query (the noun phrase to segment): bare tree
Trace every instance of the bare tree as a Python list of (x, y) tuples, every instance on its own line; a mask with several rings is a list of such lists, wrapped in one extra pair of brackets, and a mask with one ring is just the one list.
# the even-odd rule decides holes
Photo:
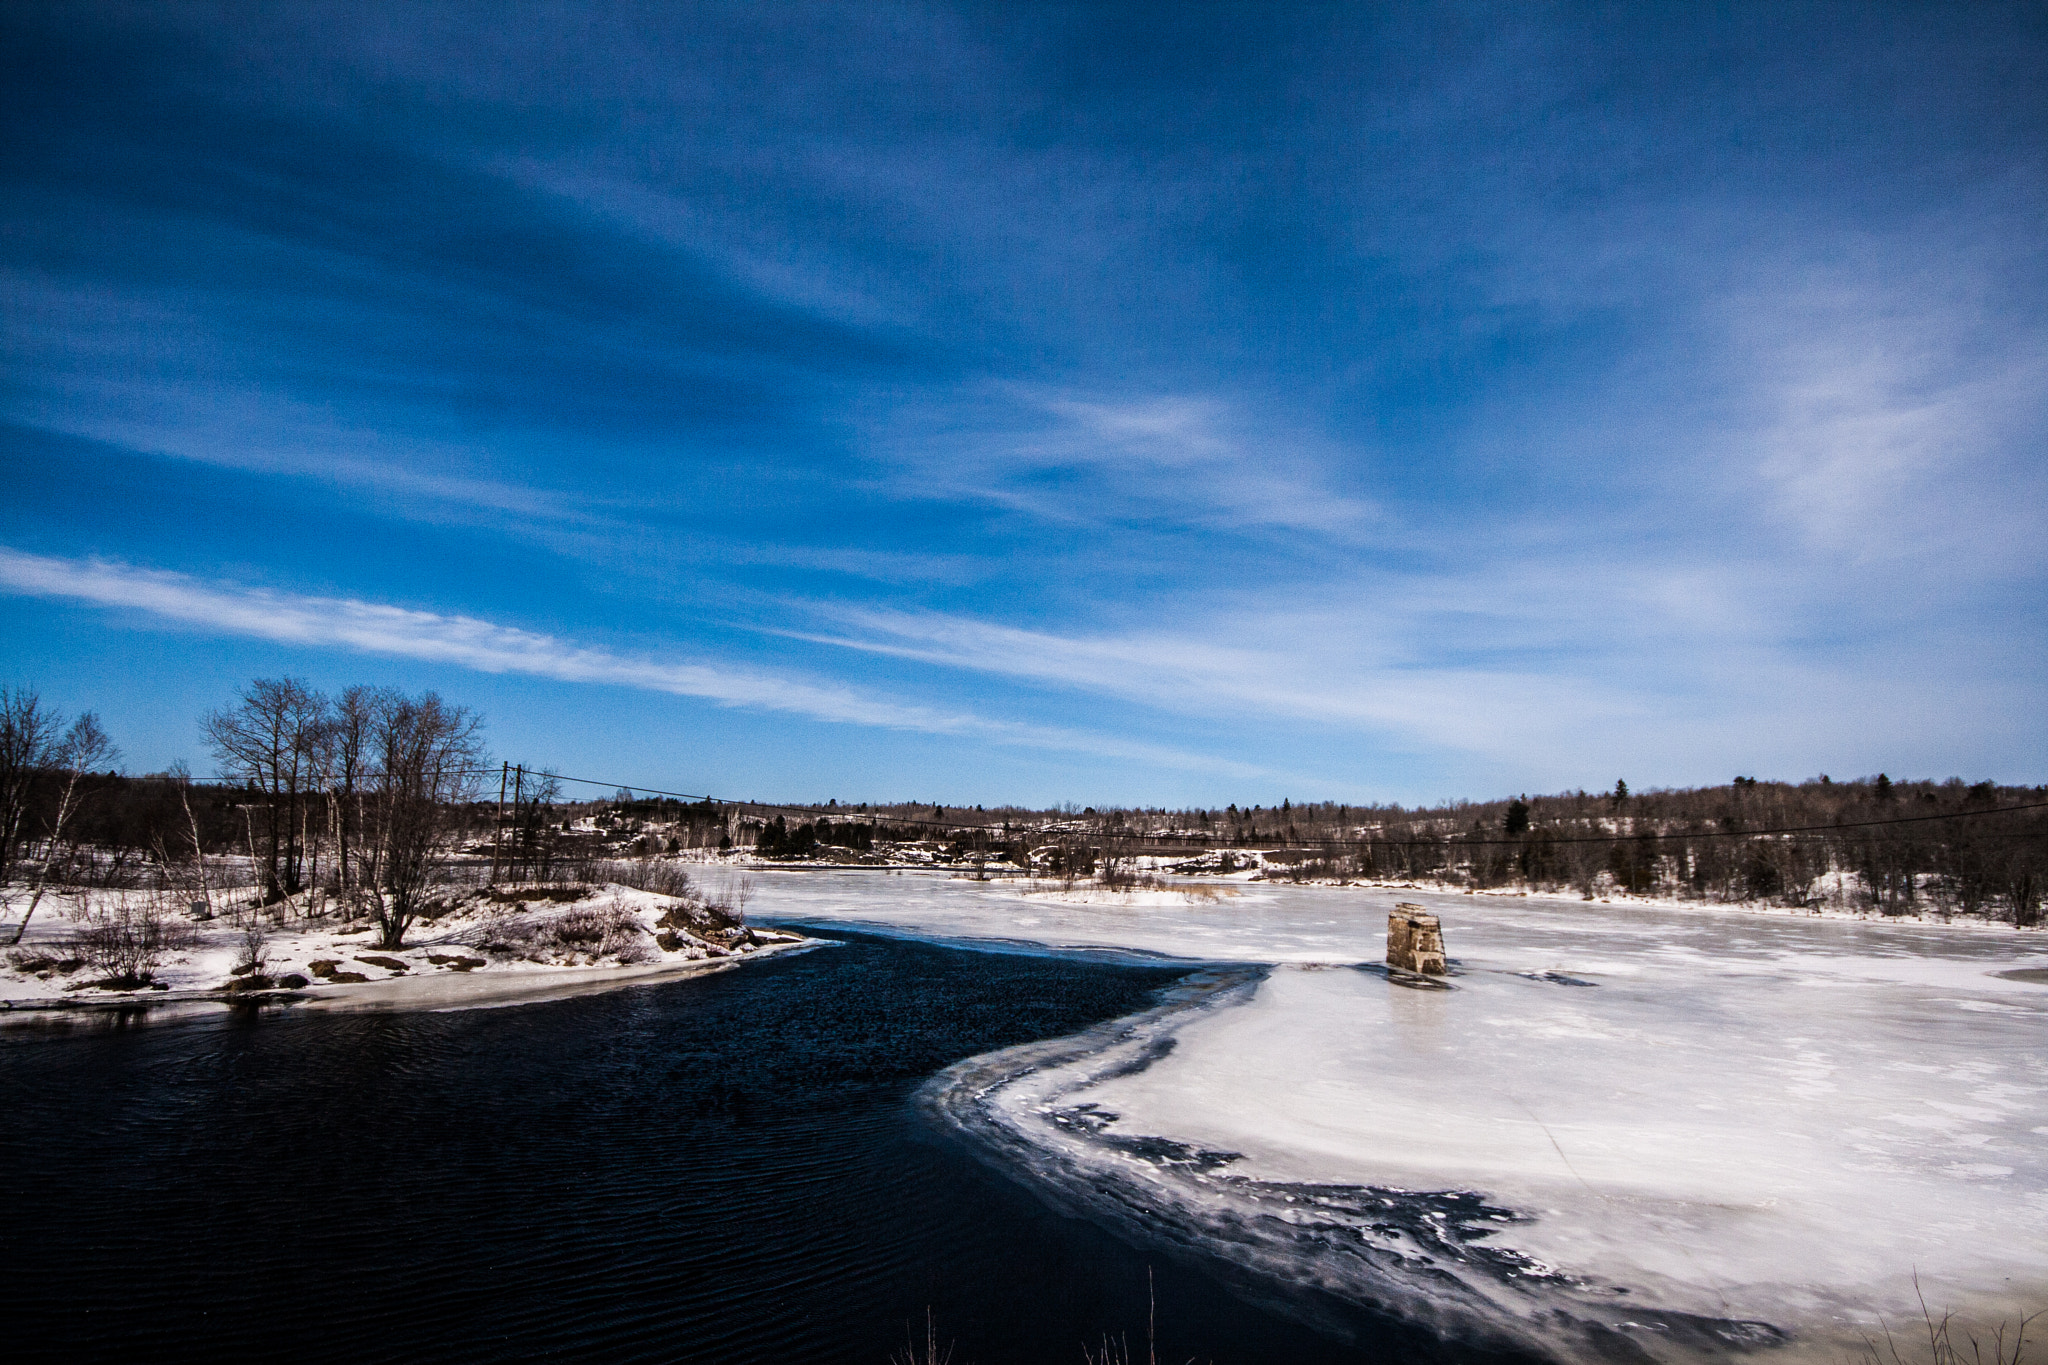
[(509, 828), (510, 841), (502, 847), (501, 860), (512, 881), (547, 881), (551, 874), (556, 849), (549, 809), (562, 798), (559, 778), (545, 772), (527, 769), (522, 765), (513, 770), (511, 787), (508, 793), (512, 807)]
[(56, 850), (81, 800), (81, 781), (85, 776), (116, 760), (119, 752), (110, 741), (93, 712), (81, 714), (51, 751), (49, 765), (63, 773), (64, 779), (44, 842), (42, 856), (33, 881), (33, 893), (12, 941), (19, 945), (28, 923), (43, 896)]
[[(210, 879), (208, 874), (204, 841), (190, 800), (190, 774), (183, 761), (174, 762), (168, 774), (176, 784), (189, 838), (192, 846), (194, 871), (202, 900), (194, 909), (203, 908), (203, 918), (211, 920), (216, 913)], [(167, 852), (160, 860), (166, 864), (170, 861)]]
[(52, 767), (61, 724), (59, 715), (42, 707), (38, 693), (28, 688), (0, 688), (0, 885), (4, 885), (27, 844), (30, 799), (37, 777)]
[(377, 688), (359, 685), (346, 688), (333, 704), (327, 723), (330, 780), (330, 813), (337, 850), (337, 878), (344, 900), (351, 899), (357, 886), (376, 881), (376, 865), (362, 845), (367, 824), (365, 806), (369, 793), (369, 775), (373, 761), (372, 742), (380, 709), (390, 699)]
[(263, 860), (261, 900), (267, 904), (282, 900), (300, 890), (303, 851), (300, 808), (309, 785), (314, 747), (318, 740), (326, 707), (325, 699), (299, 679), (256, 679), (233, 708), (207, 714), (201, 725), (225, 777), (243, 783), (261, 794), (266, 818), (262, 848), (251, 852)]
[(447, 704), (431, 691), (415, 699), (387, 693), (379, 698), (369, 739), (376, 761), (371, 806), (377, 875), (369, 885), (368, 900), (385, 949), (397, 949), (420, 910), (433, 861), (459, 814), (459, 804), (474, 797), (483, 756), (479, 718), (463, 707)]

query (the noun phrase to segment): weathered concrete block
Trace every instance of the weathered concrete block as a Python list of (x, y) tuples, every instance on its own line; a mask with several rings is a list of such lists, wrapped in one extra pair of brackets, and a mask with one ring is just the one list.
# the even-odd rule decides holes
[(1446, 958), (1439, 917), (1414, 904), (1398, 902), (1389, 915), (1386, 962), (1389, 967), (1425, 975), (1447, 975)]

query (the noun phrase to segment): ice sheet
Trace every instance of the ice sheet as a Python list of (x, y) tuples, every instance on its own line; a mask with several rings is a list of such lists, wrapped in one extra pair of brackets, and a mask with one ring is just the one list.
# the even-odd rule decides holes
[(958, 940), (1001, 940), (1272, 965), (1222, 992), (1063, 1051), (975, 1072), (954, 1111), (1077, 1200), (1106, 1200), (1264, 1273), (1294, 1274), (1458, 1331), (1506, 1336), (1575, 1356), (1602, 1332), (1670, 1358), (1783, 1339), (1793, 1353), (1835, 1358), (1878, 1318), (1915, 1312), (1915, 1273), (1932, 1304), (1988, 1321), (2048, 1304), (2048, 986), (1995, 973), (2048, 967), (2040, 934), (1757, 917), (1734, 909), (1647, 909), (1552, 900), (1398, 893), (1439, 912), (1458, 973), (1448, 990), (1408, 990), (1359, 965), (1379, 961), (1391, 892), (1247, 885), (1225, 900), (1089, 904), (934, 876), (764, 875), (760, 913)]

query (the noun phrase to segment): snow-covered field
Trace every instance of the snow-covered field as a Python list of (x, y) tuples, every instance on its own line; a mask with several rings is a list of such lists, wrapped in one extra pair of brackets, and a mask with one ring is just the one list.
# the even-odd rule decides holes
[[(1630, 1340), (1661, 1359), (1710, 1355), (1733, 1346), (1782, 1344), (1773, 1355), (1840, 1359), (1885, 1318), (1918, 1316), (1915, 1275), (1930, 1305), (1987, 1323), (2048, 1307), (2048, 935), (1544, 899), (1265, 885), (1236, 885), (1230, 897), (1049, 895), (927, 874), (761, 873), (757, 915), (782, 921), (854, 924), (923, 937), (1157, 954), (1232, 965), (1152, 1015), (1068, 1044), (1036, 1045), (955, 1068), (936, 1106), (1036, 1173), (1059, 1197), (1242, 1264), (1421, 1317), (1452, 1333), (1517, 1340), (1573, 1359)], [(1398, 897), (1440, 912), (1456, 973), (1445, 990), (1404, 988), (1379, 971), (1387, 909)]]

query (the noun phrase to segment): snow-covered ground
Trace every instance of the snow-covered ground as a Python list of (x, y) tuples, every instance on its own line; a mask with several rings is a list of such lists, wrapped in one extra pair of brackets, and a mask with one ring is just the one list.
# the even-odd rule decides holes
[[(1914, 1275), (1931, 1305), (1987, 1323), (2048, 1307), (2048, 935), (1558, 900), (1253, 884), (1214, 900), (1155, 893), (1097, 902), (927, 874), (760, 873), (760, 917), (860, 925), (923, 937), (1146, 953), (1249, 966), (1215, 976), (1181, 1002), (1073, 1045), (1040, 1045), (957, 1068), (939, 1108), (1032, 1168), (1062, 1197), (1255, 1268), (1405, 1311), (1455, 1333), (1513, 1339), (1574, 1359), (1627, 1338), (1663, 1359), (1782, 1342), (1776, 1354), (1838, 1360), (1879, 1322), (1918, 1314)], [(1444, 989), (1408, 989), (1379, 972), (1387, 908), (1399, 898), (1439, 911), (1457, 973)]]
[[(748, 933), (704, 912), (700, 903), (617, 885), (550, 892), (540, 888), (456, 894), (410, 928), (400, 950), (381, 949), (374, 925), (331, 916), (263, 918), (259, 965), (250, 968), (249, 912), (192, 922), (183, 899), (145, 891), (96, 890), (45, 894), (20, 944), (0, 955), (0, 1009), (21, 1018), (59, 1006), (146, 1004), (174, 1007), (231, 994), (290, 1003), (296, 1007), (435, 1007), (486, 1003), (708, 970), (769, 950), (798, 946), (798, 940)], [(175, 937), (145, 982), (111, 989), (77, 947), (81, 933), (127, 914), (131, 920), (153, 910)], [(0, 933), (10, 940), (30, 897), (19, 888), (0, 895)]]

